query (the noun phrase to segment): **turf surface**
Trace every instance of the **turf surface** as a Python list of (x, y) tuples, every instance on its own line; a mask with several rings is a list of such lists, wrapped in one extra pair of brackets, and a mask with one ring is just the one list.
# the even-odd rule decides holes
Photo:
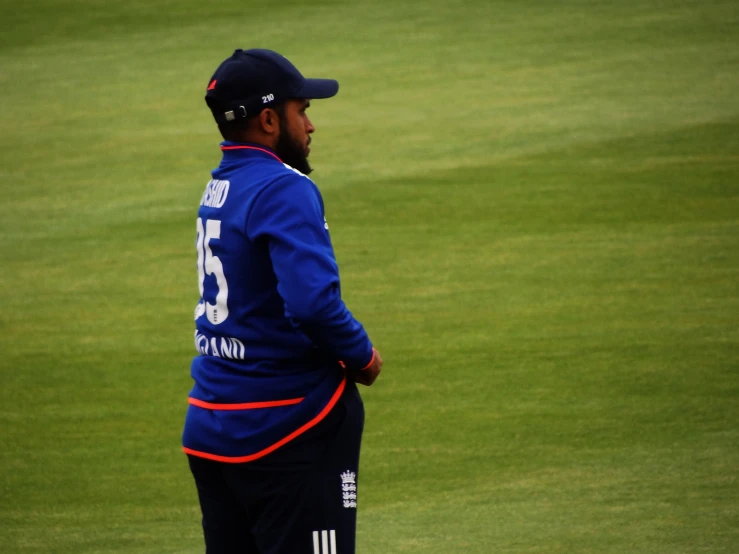
[(41, 0), (20, 4), (0, 3), (0, 182), (2, 197), (0, 281), (6, 304), (0, 315), (0, 548), (10, 553), (202, 553), (196, 493), (178, 445), (193, 352), (191, 312), (197, 300), (194, 241), (196, 205), (219, 154), (217, 133), (201, 99), (209, 76), (234, 47), (269, 47), (284, 53), (307, 75), (335, 77), (342, 83), (338, 97), (312, 105), (314, 179), (322, 187), (348, 305), (365, 324), (387, 361), (381, 380), (364, 394), (367, 412), (360, 493), (359, 553), (730, 553), (739, 545), (739, 43), (735, 1), (397, 2), (255, 2), (133, 1), (125, 2)]

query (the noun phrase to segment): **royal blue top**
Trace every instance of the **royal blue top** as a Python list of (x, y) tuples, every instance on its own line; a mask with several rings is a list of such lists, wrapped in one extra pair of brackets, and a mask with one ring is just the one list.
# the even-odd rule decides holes
[(373, 360), (373, 347), (361, 323), (354, 318), (341, 299), (339, 272), (329, 234), (321, 194), (311, 179), (281, 161), (273, 151), (261, 145), (226, 142), (221, 144), (223, 159), (206, 187), (198, 210), (196, 245), (200, 298), (195, 311), (195, 345), (199, 355), (192, 361), (191, 372), (194, 382), (182, 441), (186, 453), (227, 462), (245, 462), (265, 455), (319, 422), (336, 402), (344, 385), (344, 368), (363, 369)]

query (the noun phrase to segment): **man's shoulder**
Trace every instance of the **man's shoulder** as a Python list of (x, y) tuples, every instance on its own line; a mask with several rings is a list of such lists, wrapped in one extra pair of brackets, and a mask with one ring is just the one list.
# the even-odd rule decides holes
[(309, 182), (313, 183), (313, 181), (305, 174), (289, 165), (290, 164), (283, 163), (284, 168), (286, 172), (290, 173), (308, 180)]
[(312, 180), (308, 176), (289, 165), (277, 160), (252, 160), (250, 164), (241, 168), (237, 175), (237, 179), (243, 179), (249, 181), (259, 181), (266, 184), (279, 183), (285, 184), (290, 183), (301, 184), (310, 183), (315, 186)]
[(320, 196), (319, 189), (311, 179), (303, 173), (289, 165), (283, 163), (278, 166), (275, 163), (269, 176), (265, 181), (265, 189), (275, 194), (287, 193), (292, 194), (300, 193)]
[(231, 171), (229, 175), (221, 177), (229, 180), (236, 189), (251, 196), (260, 197), (265, 193), (274, 194), (279, 194), (283, 191), (310, 190), (318, 192), (318, 188), (309, 177), (288, 165), (281, 162), (264, 160), (239, 167), (236, 171)]

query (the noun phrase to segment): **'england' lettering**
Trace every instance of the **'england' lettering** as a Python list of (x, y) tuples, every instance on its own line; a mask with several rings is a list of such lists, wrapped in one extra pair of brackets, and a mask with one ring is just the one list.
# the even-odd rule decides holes
[(208, 207), (217, 208), (222, 207), (226, 200), (229, 190), (230, 182), (226, 180), (218, 180), (214, 179), (209, 181), (203, 194), (200, 205)]
[(245, 345), (238, 339), (231, 337), (209, 337), (195, 330), (195, 349), (202, 355), (210, 355), (223, 358), (245, 360)]

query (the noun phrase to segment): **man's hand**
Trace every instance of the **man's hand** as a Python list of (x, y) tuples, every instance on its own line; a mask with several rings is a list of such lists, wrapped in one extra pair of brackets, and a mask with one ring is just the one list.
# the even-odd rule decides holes
[(349, 372), (349, 376), (353, 378), (355, 382), (368, 386), (372, 385), (380, 374), (383, 363), (383, 361), (379, 351), (373, 348), (374, 357), (370, 366), (362, 370), (353, 370)]

